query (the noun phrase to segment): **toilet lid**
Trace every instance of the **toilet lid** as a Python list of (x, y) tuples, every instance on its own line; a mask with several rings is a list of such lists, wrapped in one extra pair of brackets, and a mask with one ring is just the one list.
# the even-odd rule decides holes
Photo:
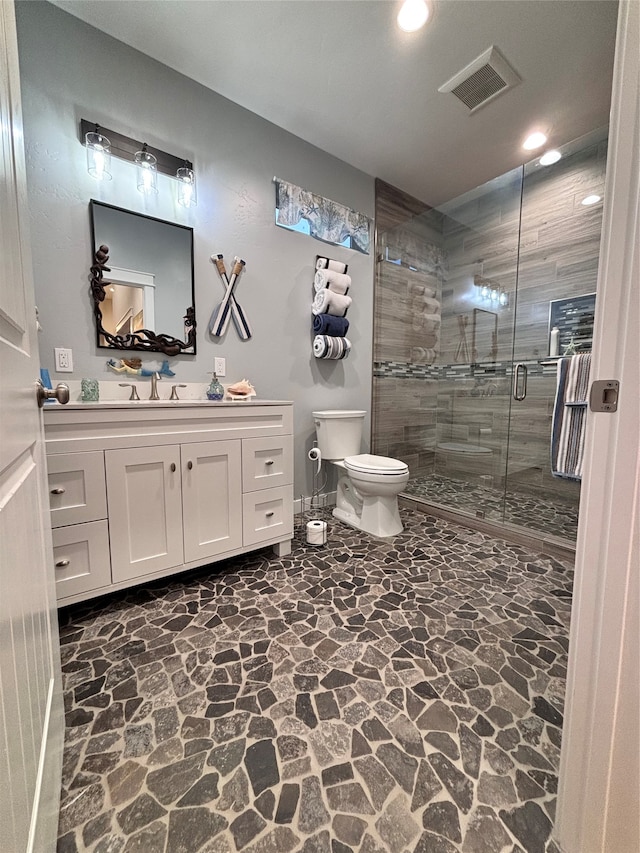
[(403, 474), (408, 471), (408, 467), (406, 463), (396, 459), (368, 454), (361, 454), (344, 458), (345, 467), (349, 470), (365, 473), (374, 473), (386, 475), (392, 475)]

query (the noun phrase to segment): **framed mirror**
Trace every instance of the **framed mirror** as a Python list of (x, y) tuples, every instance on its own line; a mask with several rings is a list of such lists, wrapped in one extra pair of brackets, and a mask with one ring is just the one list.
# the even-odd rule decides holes
[(94, 260), (91, 269), (91, 290), (94, 306), (98, 347), (123, 350), (138, 350), (175, 355), (179, 354), (196, 355), (196, 328), (194, 291), (193, 228), (180, 225), (91, 200), (90, 212)]

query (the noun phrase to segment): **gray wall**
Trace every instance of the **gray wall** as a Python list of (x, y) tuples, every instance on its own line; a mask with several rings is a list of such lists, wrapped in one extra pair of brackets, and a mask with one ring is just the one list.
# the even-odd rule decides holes
[[(41, 325), (40, 347), (42, 364), (52, 370), (54, 346), (72, 347), (76, 377), (93, 376), (105, 381), (114, 377), (105, 367), (109, 351), (97, 349), (88, 286), (88, 270), (91, 260), (88, 202), (90, 198), (194, 227), (196, 312), (198, 321), (197, 356), (176, 358), (172, 365), (178, 381), (205, 381), (216, 356), (227, 357), (227, 382), (249, 377), (262, 397), (295, 401), (295, 494), (310, 492), (311, 468), (304, 455), (314, 435), (311, 411), (315, 408), (371, 408), (373, 258), (274, 226), (274, 174), (371, 216), (374, 212), (374, 180), (365, 174), (45, 2), (17, 2), (17, 14), (35, 283)], [(79, 118), (85, 118), (193, 161), (198, 181), (198, 207), (186, 211), (175, 202), (174, 187), (166, 176), (158, 176), (159, 194), (148, 200), (135, 189), (134, 166), (112, 158), (112, 182), (96, 182), (86, 171), (85, 150), (78, 140)], [(325, 253), (348, 264), (353, 281), (350, 320), (351, 357), (345, 362), (318, 361), (311, 354), (310, 308), (315, 255)], [(237, 253), (248, 263), (236, 294), (254, 329), (253, 339), (241, 342), (232, 326), (221, 342), (209, 338), (205, 329), (223, 290), (209, 257), (213, 251), (222, 251), (228, 261)]]

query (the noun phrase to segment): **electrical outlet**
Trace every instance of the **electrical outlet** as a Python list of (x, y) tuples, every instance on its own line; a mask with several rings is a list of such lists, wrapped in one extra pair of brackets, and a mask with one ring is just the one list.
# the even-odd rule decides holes
[(54, 348), (55, 360), (55, 366), (56, 372), (73, 372), (73, 359), (72, 350), (67, 348)]
[(214, 370), (218, 377), (226, 377), (226, 359), (223, 357), (215, 357), (214, 362)]

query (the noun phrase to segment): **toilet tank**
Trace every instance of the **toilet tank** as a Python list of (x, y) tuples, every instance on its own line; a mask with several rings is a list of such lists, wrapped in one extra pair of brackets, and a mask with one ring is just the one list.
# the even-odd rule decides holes
[(346, 457), (359, 454), (361, 449), (362, 429), (366, 412), (355, 410), (326, 410), (312, 412), (316, 429), (317, 441), (323, 459), (330, 460), (340, 460)]

